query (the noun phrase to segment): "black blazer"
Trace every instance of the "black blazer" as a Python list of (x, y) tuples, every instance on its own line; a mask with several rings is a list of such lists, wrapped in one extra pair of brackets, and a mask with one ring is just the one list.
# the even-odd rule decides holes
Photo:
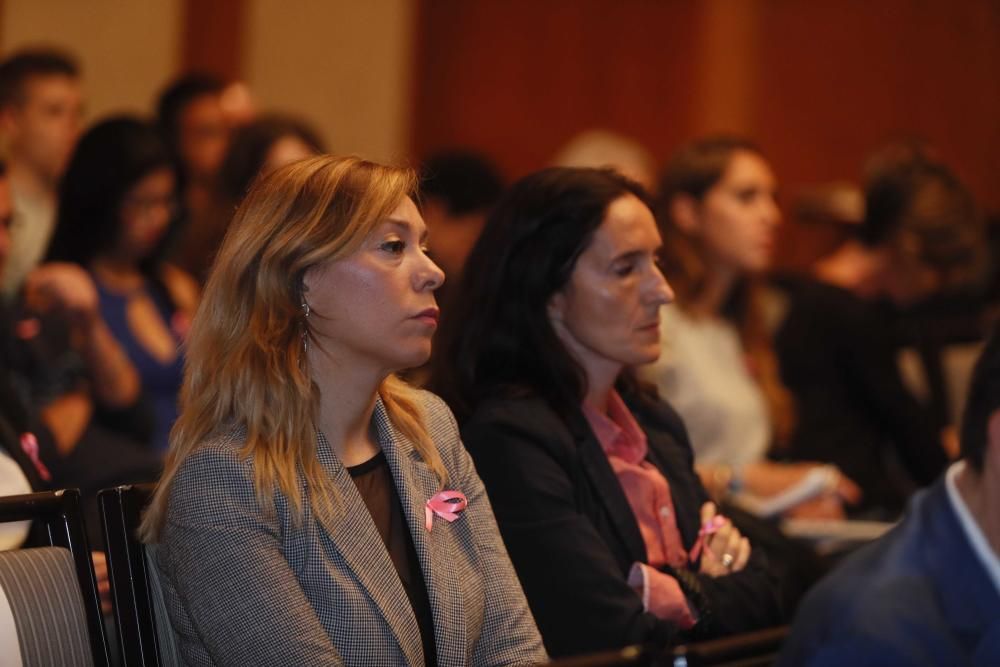
[[(697, 568), (674, 574), (701, 608), (702, 618), (690, 634), (680, 634), (675, 626), (643, 611), (641, 598), (625, 583), (633, 562), (647, 562), (645, 544), (623, 490), (600, 445), (579, 409), (565, 421), (541, 397), (491, 399), (481, 404), (462, 427), (462, 437), (487, 488), (502, 535), (550, 655), (561, 656), (649, 642), (659, 645), (745, 631), (783, 622), (776, 583), (766, 571), (763, 556), (756, 551), (743, 572), (718, 578), (697, 574)], [(644, 396), (624, 397), (649, 439), (648, 461), (660, 469), (669, 481), (683, 543), (689, 550), (698, 535), (700, 506), (709, 499), (693, 467), (693, 456), (686, 431), (677, 413), (663, 402)]]

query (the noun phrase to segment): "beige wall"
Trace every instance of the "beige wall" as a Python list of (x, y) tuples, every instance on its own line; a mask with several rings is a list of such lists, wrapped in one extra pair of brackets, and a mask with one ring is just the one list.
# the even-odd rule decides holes
[[(263, 110), (290, 111), (315, 125), (332, 150), (381, 160), (406, 161), (409, 129), (411, 68), (417, 0), (297, 0), (293, 3), (276, 0), (247, 0), (242, 59), (244, 76)], [(5, 54), (29, 44), (52, 44), (75, 53), (83, 65), (87, 92), (87, 121), (115, 111), (150, 112), (157, 92), (176, 74), (180, 56), (182, 0), (0, 0), (0, 53)]]
[(75, 54), (82, 64), (87, 96), (87, 119), (92, 120), (110, 112), (130, 111), (143, 113), (151, 111), (154, 97), (167, 79), (174, 73), (178, 57), (180, 14), (181, 4), (175, 0), (144, 0), (137, 2), (121, 0), (4, 0), (0, 5), (0, 49), (5, 54), (24, 46), (46, 44), (60, 47)]
[(292, 110), (318, 128), (332, 152), (355, 153), (374, 160), (405, 161), (409, 130), (411, 66), (416, 0), (297, 0), (294, 4), (277, 0), (251, 0), (247, 18), (246, 51), (243, 56), (245, 77), (263, 110)]

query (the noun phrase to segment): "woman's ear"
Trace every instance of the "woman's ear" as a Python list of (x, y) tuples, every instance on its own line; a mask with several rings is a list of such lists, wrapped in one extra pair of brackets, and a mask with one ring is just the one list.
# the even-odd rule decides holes
[(566, 298), (561, 290), (554, 293), (549, 300), (546, 307), (547, 316), (552, 323), (560, 322), (563, 320), (566, 306)]
[(674, 196), (670, 202), (669, 211), (671, 218), (679, 229), (683, 232), (690, 235), (697, 235), (700, 230), (700, 216), (699, 205), (696, 199), (690, 195), (681, 193)]

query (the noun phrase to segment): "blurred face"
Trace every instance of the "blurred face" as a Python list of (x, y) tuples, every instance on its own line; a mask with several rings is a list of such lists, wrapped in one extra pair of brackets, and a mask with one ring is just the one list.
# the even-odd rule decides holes
[(12, 220), (13, 210), (8, 180), (6, 175), (0, 176), (0, 281), (4, 273), (6, 261), (10, 250), (10, 242), (9, 231)]
[(117, 257), (133, 263), (140, 261), (147, 256), (159, 243), (168, 229), (176, 211), (175, 180), (172, 172), (165, 167), (152, 172), (138, 181), (123, 199), (121, 206), (121, 220), (120, 235), (115, 251)]
[(186, 167), (194, 179), (201, 181), (211, 180), (217, 173), (228, 148), (230, 129), (218, 94), (206, 94), (192, 100), (183, 110), (180, 117), (180, 151)]
[(655, 262), (662, 242), (652, 214), (640, 200), (630, 194), (613, 201), (602, 224), (595, 231), (592, 241), (580, 256), (567, 285), (551, 299), (549, 306), (549, 317), (558, 336), (589, 375), (602, 367), (616, 374), (622, 366), (648, 363), (657, 359), (660, 353), (659, 308), (672, 301), (674, 295)]
[(360, 249), (350, 256), (325, 263), (307, 271), (304, 281), (304, 299), (310, 309), (308, 320), (312, 343), (309, 348), (310, 355), (325, 354), (336, 362), (374, 366), (383, 374), (421, 365), (428, 360), (439, 315), (433, 292), (444, 282), (444, 274), (428, 257), (425, 251), (426, 227), (413, 201), (407, 197), (389, 217), (371, 232)]
[(296, 136), (288, 135), (279, 139), (271, 146), (262, 169), (262, 174), (266, 174), (280, 167), (315, 155), (315, 151), (308, 145)]
[(23, 101), (3, 111), (3, 128), (8, 140), (12, 157), (36, 172), (40, 177), (54, 184), (63, 173), (79, 136), (82, 113), (82, 93), (77, 79), (61, 75), (35, 76), (26, 81)]
[(775, 239), (775, 232), (781, 218), (776, 199), (776, 180), (767, 163), (756, 152), (735, 151), (720, 181), (707, 192), (701, 202), (694, 205), (690, 231), (700, 239), (710, 265), (739, 274), (766, 270), (770, 265)]

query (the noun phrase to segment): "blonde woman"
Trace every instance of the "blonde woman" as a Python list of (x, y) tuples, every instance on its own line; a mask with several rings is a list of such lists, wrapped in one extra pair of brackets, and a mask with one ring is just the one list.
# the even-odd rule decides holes
[(217, 258), (191, 331), (181, 405), (163, 478), (142, 527), (146, 541), (159, 543), (158, 560), (174, 630), (187, 664), (279, 665), (526, 664), (545, 659), (541, 640), (499, 535), (484, 488), (461, 444), (452, 414), (436, 396), (406, 386), (393, 373), (426, 362), (439, 315), (433, 293), (445, 277), (424, 252), (426, 229), (411, 197), (415, 183), (412, 173), (351, 158), (323, 156), (282, 167), (255, 184), (238, 211)]

